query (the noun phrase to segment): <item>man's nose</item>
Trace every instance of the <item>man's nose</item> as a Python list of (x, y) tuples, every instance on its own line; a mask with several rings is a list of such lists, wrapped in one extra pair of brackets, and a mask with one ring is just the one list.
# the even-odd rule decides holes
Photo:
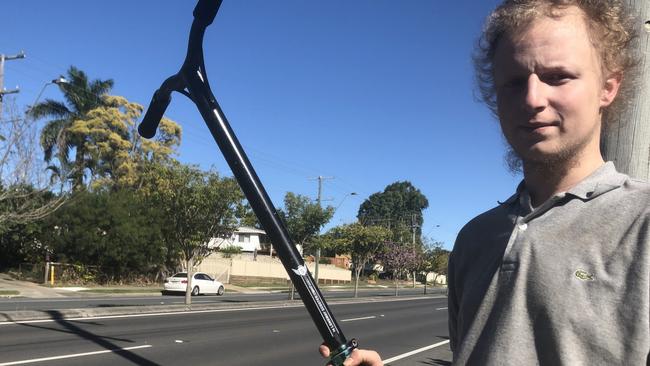
[(527, 86), (525, 98), (525, 104), (526, 108), (532, 112), (539, 112), (545, 109), (548, 105), (548, 101), (546, 93), (546, 84), (539, 79), (538, 75), (533, 73), (529, 77), (527, 82)]

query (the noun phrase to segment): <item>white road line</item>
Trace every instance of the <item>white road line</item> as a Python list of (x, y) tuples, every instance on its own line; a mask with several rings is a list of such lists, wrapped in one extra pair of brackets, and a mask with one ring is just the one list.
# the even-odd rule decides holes
[(447, 307), (444, 307), (440, 308), (435, 309), (438, 311), (442, 310), (446, 310), (449, 308)]
[(447, 340), (428, 346), (406, 353), (397, 356), (384, 360), (384, 364), (388, 365), (390, 363), (416, 354), (447, 344), (451, 341)]
[(340, 322), (348, 322), (361, 320), (374, 319), (377, 317), (375, 316), (367, 316), (369, 317), (364, 317), (348, 319), (341, 320)]
[[(67, 321), (97, 320), (142, 317), (169, 316), (177, 316), (198, 314), (207, 313), (232, 312), (277, 309), (284, 309), (288, 308), (305, 307), (302, 303), (297, 303), (280, 306), (270, 306), (239, 308), (220, 309), (198, 310), (154, 313), (131, 314), (119, 315), (95, 316), (82, 317), (59, 319), (47, 319), (19, 321), (4, 321), (0, 322), (0, 326), (7, 325), (46, 323)], [(365, 303), (388, 302), (415, 301), (438, 299), (435, 297), (425, 297), (421, 298), (381, 299), (383, 300), (370, 299), (366, 301), (344, 301), (336, 303), (328, 304), (331, 307), (339, 305), (344, 305)]]
[(143, 345), (139, 346), (123, 348), (108, 350), (99, 351), (82, 353), (65, 355), (50, 357), (18, 361), (9, 362), (5, 363), (0, 363), (0, 366), (20, 365), (24, 364), (40, 362), (57, 360), (71, 358), (102, 354), (123, 351), (139, 349), (148, 348), (152, 347), (152, 345)]

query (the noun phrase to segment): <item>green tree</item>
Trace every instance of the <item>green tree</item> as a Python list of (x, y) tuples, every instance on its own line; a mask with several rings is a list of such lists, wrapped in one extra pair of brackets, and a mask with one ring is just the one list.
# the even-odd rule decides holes
[(448, 272), (449, 251), (445, 250), (440, 242), (435, 242), (432, 244), (428, 245), (425, 251), (421, 269), (425, 275), (425, 285), (424, 292), (426, 295), (427, 287), (427, 278), (429, 273), (436, 273), (433, 282), (435, 284), (439, 276), (443, 275), (446, 276)]
[(284, 208), (279, 210), (279, 215), (284, 221), (291, 237), (295, 244), (301, 245), (306, 252), (314, 250), (319, 242), (314, 240), (318, 235), (322, 227), (330, 221), (334, 212), (334, 208), (330, 206), (323, 208), (306, 196), (298, 195), (291, 192), (287, 192), (284, 199)]
[[(113, 86), (113, 80), (89, 80), (87, 75), (82, 71), (71, 65), (67, 73), (69, 83), (58, 84), (64, 96), (66, 103), (48, 99), (35, 105), (30, 109), (29, 114), (35, 118), (50, 118), (41, 132), (41, 145), (44, 151), (44, 159), (49, 163), (55, 155), (60, 165), (52, 165), (51, 169), (66, 179), (70, 180), (74, 191), (81, 189), (84, 185), (85, 170), (94, 168), (94, 162), (85, 147), (85, 135), (76, 133), (71, 130), (76, 121), (86, 120), (89, 112), (96, 108), (110, 105), (106, 97)], [(72, 162), (69, 157), (70, 150), (74, 150), (75, 155)]]
[(85, 120), (76, 120), (70, 128), (70, 132), (82, 137), (84, 151), (87, 151), (91, 159), (95, 164), (90, 180), (92, 188), (109, 187), (113, 189), (128, 188), (142, 188), (142, 176), (149, 164), (166, 164), (171, 161), (181, 141), (181, 129), (179, 125), (164, 117), (160, 123), (157, 135), (152, 139), (142, 139), (137, 132), (136, 125), (143, 111), (143, 107), (137, 103), (133, 103), (122, 97), (116, 96), (106, 96), (105, 99), (110, 106), (100, 106), (88, 112)]
[[(218, 237), (230, 237), (236, 228), (237, 220), (236, 213), (240, 208), (244, 197), (236, 181), (231, 178), (222, 178), (214, 171), (204, 172), (195, 167), (178, 164), (171, 164), (161, 169), (161, 184), (153, 195), (163, 210), (164, 220), (163, 235), (169, 249), (177, 251), (184, 263), (188, 274), (188, 280), (192, 278), (194, 265), (198, 263), (214, 250), (208, 245), (211, 238)], [(186, 304), (190, 306), (192, 288), (188, 285), (186, 293)]]
[(365, 225), (379, 225), (387, 228), (392, 232), (391, 240), (402, 243), (409, 242), (415, 227), (416, 241), (420, 241), (422, 224), (423, 224), (423, 210), (427, 208), (429, 204), (427, 198), (416, 188), (408, 181), (392, 183), (385, 188), (383, 192), (374, 193), (362, 203), (359, 209), (357, 217), (360, 222)]
[[(44, 248), (38, 239), (41, 226), (38, 221), (44, 209), (47, 213), (51, 212), (47, 207), (49, 203), (58, 202), (57, 198), (49, 192), (38, 191), (29, 186), (11, 186), (6, 189), (0, 188), (0, 271), (16, 267), (21, 263), (34, 263), (43, 261), (45, 254)], [(11, 194), (5, 195), (8, 190)], [(1, 199), (4, 195), (5, 199)]]
[(103, 277), (93, 279), (100, 282), (107, 281), (127, 281), (142, 277), (150, 278), (158, 274), (164, 263), (167, 248), (163, 245), (161, 212), (145, 201), (135, 192), (125, 190), (114, 192), (80, 192), (70, 200), (54, 215), (49, 216), (43, 223), (39, 240), (53, 255), (51, 259), (82, 266), (100, 266)]
[(360, 274), (368, 262), (373, 259), (376, 255), (384, 250), (386, 241), (390, 238), (391, 234), (388, 229), (380, 226), (365, 226), (357, 223), (347, 225), (339, 226), (332, 229), (328, 234), (332, 239), (332, 246), (336, 247), (336, 252), (341, 253), (350, 253), (355, 277), (354, 297), (358, 297), (358, 286)]

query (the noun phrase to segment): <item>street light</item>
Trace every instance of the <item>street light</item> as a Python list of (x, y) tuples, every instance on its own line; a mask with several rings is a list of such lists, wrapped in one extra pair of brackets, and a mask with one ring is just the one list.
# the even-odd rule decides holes
[(346, 198), (350, 196), (354, 196), (359, 195), (355, 192), (351, 192), (351, 193), (346, 194), (340, 202), (336, 207), (334, 210), (333, 214), (336, 213), (336, 212), (341, 205), (342, 205)]
[[(321, 254), (321, 250), (319, 246), (316, 251), (315, 261), (314, 274), (314, 279), (316, 283), (318, 285), (319, 265)], [(333, 211), (332, 216), (332, 218), (338, 209), (343, 203), (347, 197), (352, 196), (359, 195), (355, 192), (352, 192), (348, 193), (342, 198), (340, 202)]]
[(36, 105), (43, 93), (47, 86), (54, 84), (57, 85), (68, 84), (71, 82), (68, 80), (63, 76), (60, 76), (56, 79), (54, 79), (44, 84), (36, 98), (33, 103), (28, 109), (28, 112)]

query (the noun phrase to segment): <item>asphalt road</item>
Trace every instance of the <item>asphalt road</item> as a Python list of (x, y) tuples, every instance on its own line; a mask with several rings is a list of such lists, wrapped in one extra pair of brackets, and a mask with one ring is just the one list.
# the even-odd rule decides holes
[[(116, 317), (39, 321), (14, 324), (0, 324), (0, 366), (24, 364), (53, 365), (231, 365), (323, 365), (324, 361), (317, 353), (320, 337), (303, 307), (299, 306), (248, 310), (225, 310)], [(347, 336), (357, 338), (362, 347), (378, 350), (385, 359), (396, 359), (388, 364), (398, 366), (433, 365), (449, 365), (450, 355), (447, 342), (447, 322), (446, 297), (422, 297), (415, 299), (394, 299), (351, 304), (333, 304), (331, 308)], [(420, 350), (426, 347), (431, 348), (408, 356), (408, 352)]]
[[(179, 305), (184, 303), (184, 295), (161, 295), (154, 294), (145, 296), (87, 296), (79, 297), (43, 299), (21, 298), (0, 298), (0, 312), (7, 311), (37, 310), (42, 311), (68, 309), (101, 308), (132, 306), (163, 305)], [(227, 293), (223, 296), (204, 295), (197, 297), (193, 297), (192, 302), (196, 304), (225, 303), (241, 303), (265, 301), (287, 300), (289, 295), (287, 292), (277, 293), (249, 294)], [(358, 292), (360, 297), (392, 297), (395, 289), (370, 289)], [(328, 299), (352, 297), (353, 293), (349, 291), (326, 291), (322, 294)], [(418, 295), (423, 293), (423, 288), (404, 288), (399, 291), (399, 295)], [(296, 292), (296, 299), (300, 298)]]

